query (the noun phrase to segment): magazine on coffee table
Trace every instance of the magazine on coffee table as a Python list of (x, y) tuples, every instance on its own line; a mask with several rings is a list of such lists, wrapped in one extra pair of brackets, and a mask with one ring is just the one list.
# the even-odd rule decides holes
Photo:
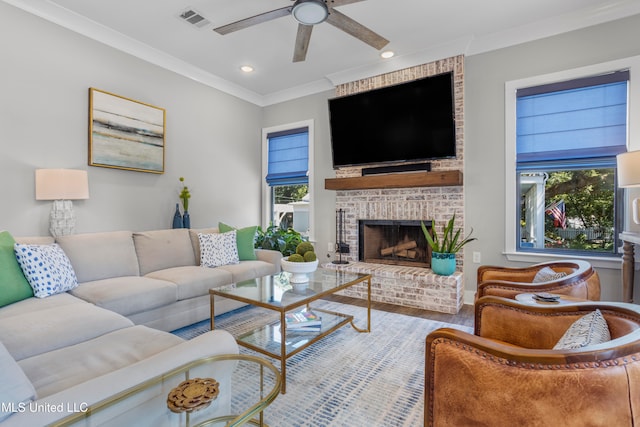
[(287, 330), (314, 330), (319, 331), (321, 328), (321, 318), (310, 310), (302, 310), (304, 311), (291, 312), (285, 314), (285, 319)]

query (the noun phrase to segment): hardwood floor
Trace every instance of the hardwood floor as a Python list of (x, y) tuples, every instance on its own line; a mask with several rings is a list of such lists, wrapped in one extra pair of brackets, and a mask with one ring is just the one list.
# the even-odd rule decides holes
[[(473, 306), (465, 304), (458, 314), (449, 314), (414, 308), (407, 307), (377, 302), (372, 302), (372, 308), (378, 310), (392, 312), (409, 316), (417, 317), (455, 324), (473, 327), (474, 323), (474, 313)], [(360, 306), (366, 306), (366, 301), (361, 299), (336, 295), (331, 295), (325, 298), (327, 300)]]

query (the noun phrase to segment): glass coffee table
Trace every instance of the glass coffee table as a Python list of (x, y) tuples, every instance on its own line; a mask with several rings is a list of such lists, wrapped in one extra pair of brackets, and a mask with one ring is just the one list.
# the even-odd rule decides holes
[[(290, 283), (291, 273), (284, 272), (209, 290), (211, 301), (211, 330), (215, 329), (215, 297), (222, 297), (271, 310), (277, 313), (275, 317), (265, 316), (265, 322), (252, 330), (235, 336), (238, 344), (262, 354), (272, 357), (280, 361), (282, 380), (282, 394), (286, 393), (286, 360), (345, 325), (350, 324), (357, 331), (363, 333), (370, 332), (371, 324), (371, 275), (322, 269), (318, 269), (309, 275), (309, 282), (301, 284)], [(329, 295), (366, 281), (367, 291), (367, 327), (361, 328), (356, 326), (352, 315), (311, 307), (311, 303)], [(280, 327), (285, 321), (285, 314), (303, 309), (311, 310), (321, 317), (321, 326), (317, 332), (299, 332)]]
[[(157, 376), (99, 402), (88, 406), (61, 420), (49, 425), (54, 427), (81, 426), (128, 426), (155, 427), (164, 426), (187, 427), (228, 427), (246, 425), (269, 427), (264, 423), (263, 410), (280, 394), (282, 378), (280, 373), (274, 365), (267, 360), (257, 356), (237, 354), (222, 354), (198, 359)], [(210, 403), (206, 402), (205, 393), (209, 392), (209, 397), (215, 394), (209, 389), (203, 391), (204, 380), (213, 379), (217, 383), (216, 376), (220, 381), (217, 386), (217, 394)], [(203, 402), (195, 407), (185, 407), (182, 402)], [(179, 387), (186, 383), (196, 383), (189, 389)], [(180, 400), (170, 398), (176, 396), (175, 390), (181, 390)]]

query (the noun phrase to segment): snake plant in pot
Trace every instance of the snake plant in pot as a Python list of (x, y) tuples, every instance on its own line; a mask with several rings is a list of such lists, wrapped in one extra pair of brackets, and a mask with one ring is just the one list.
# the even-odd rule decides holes
[(473, 228), (467, 236), (463, 236), (461, 228), (454, 232), (455, 213), (442, 228), (442, 235), (438, 236), (434, 226), (433, 230), (433, 237), (423, 222), (421, 222), (421, 227), (428, 244), (432, 250), (431, 267), (434, 273), (441, 275), (450, 275), (455, 272), (456, 264), (455, 254), (466, 244), (477, 239), (471, 236)]

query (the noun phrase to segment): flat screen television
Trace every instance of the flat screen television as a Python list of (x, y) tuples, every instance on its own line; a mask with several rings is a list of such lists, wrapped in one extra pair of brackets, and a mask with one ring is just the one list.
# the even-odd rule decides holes
[(453, 95), (453, 73), (446, 73), (396, 85), (331, 99), (328, 100), (329, 107), (333, 168), (349, 166), (396, 162), (403, 162), (447, 158), (454, 158), (456, 154), (455, 139), (455, 117)]

